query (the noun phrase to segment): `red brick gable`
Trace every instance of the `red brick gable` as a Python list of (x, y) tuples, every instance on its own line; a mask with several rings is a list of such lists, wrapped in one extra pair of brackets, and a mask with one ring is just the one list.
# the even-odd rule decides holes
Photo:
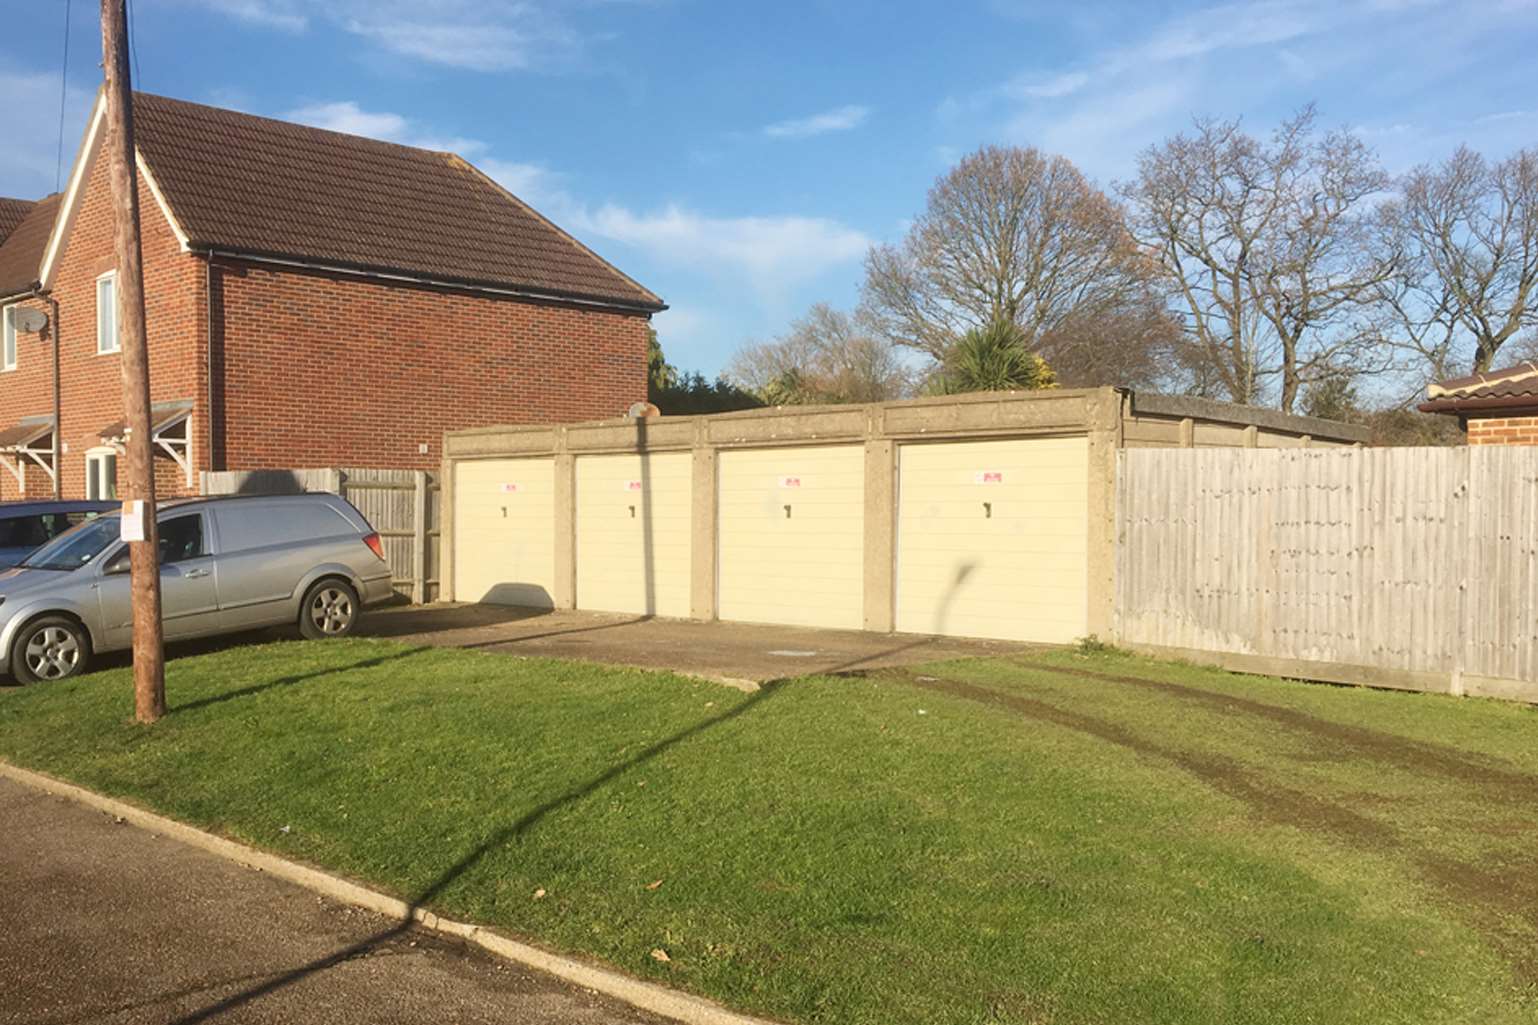
[[(157, 403), (191, 400), (191, 462), (195, 470), (339, 466), (437, 468), (443, 430), (479, 425), (590, 420), (618, 415), (646, 394), (647, 314), (571, 303), (535, 302), (473, 291), (391, 284), (340, 273), (318, 273), (188, 252), (144, 177), (139, 188), (152, 398)], [(84, 497), (87, 451), (103, 446), (102, 429), (122, 419), (121, 356), (96, 353), (96, 282), (115, 266), (107, 166), (85, 146), (76, 200), (58, 232), (47, 283), (60, 315), (43, 336), (21, 335), (16, 370), (0, 373), (0, 430), (53, 410), (53, 335), (58, 333), (61, 379), (61, 476), (65, 497)], [(163, 496), (197, 491), (174, 462), (162, 453), (156, 460), (157, 486)], [(34, 467), (25, 472), (26, 496), (46, 496), (51, 488), (46, 474)], [(0, 471), (0, 500), (22, 495), (12, 474)], [(53, 316), (47, 298), (25, 303)]]

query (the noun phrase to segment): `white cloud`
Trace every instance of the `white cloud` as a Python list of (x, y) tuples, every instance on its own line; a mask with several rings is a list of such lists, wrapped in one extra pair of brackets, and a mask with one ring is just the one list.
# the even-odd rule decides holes
[(1135, 67), (1147, 62), (1165, 62), (1203, 56), (1217, 51), (1253, 47), (1289, 41), (1316, 31), (1331, 19), (1329, 6), (1283, 0), (1279, 2), (1229, 4), (1206, 8), (1172, 20), (1155, 31), (1150, 38), (1126, 51), (1120, 59), (1127, 67)]
[(1044, 79), (1020, 78), (1004, 88), (1011, 95), (1027, 99), (1045, 99), (1060, 98), (1079, 91), (1090, 82), (1090, 76), (1083, 72), (1067, 72)]
[(565, 192), (556, 174), (539, 164), (486, 158), (476, 163), (480, 169), (510, 192), (532, 206), (553, 211), (557, 206), (567, 209), (573, 201)]
[(484, 150), (486, 145), (478, 140), (460, 137), (442, 137), (420, 131), (404, 116), (390, 112), (372, 112), (364, 110), (354, 101), (335, 101), (310, 104), (290, 111), (283, 115), (284, 119), (319, 128), (427, 149), (470, 155)]
[(806, 117), (781, 121), (765, 126), (762, 131), (766, 137), (779, 139), (802, 139), (830, 133), (854, 129), (864, 122), (871, 113), (870, 108), (860, 105), (847, 105)]
[(616, 204), (607, 204), (571, 220), (572, 228), (636, 248), (661, 262), (703, 270), (751, 275), (751, 284), (771, 290), (816, 277), (831, 268), (858, 260), (866, 252), (872, 241), (861, 232), (829, 219), (799, 216), (711, 217), (674, 204), (650, 213), (638, 213)]
[(573, 196), (563, 176), (541, 165), (486, 158), (477, 165), (502, 186), (586, 242), (609, 241), (637, 251), (662, 264), (740, 280), (746, 275), (748, 285), (763, 294), (774, 294), (862, 258), (873, 242), (866, 234), (832, 219), (792, 215), (712, 216), (675, 203), (645, 213), (614, 202), (595, 206)]
[(66, 92), (61, 166), (59, 125), (60, 79), (58, 73), (17, 71), (0, 66), (0, 94), (6, 101), (0, 108), (0, 138), (6, 141), (0, 148), (0, 196), (34, 199), (54, 191), (56, 180), (66, 180), (81, 140), (81, 133), (94, 94), (72, 86)]
[(284, 119), (328, 130), (398, 142), (407, 131), (407, 121), (403, 116), (393, 113), (364, 111), (354, 101), (339, 101), (307, 105), (288, 112)]
[(601, 0), (329, 0), (324, 5), (302, 0), (180, 0), (198, 4), (242, 22), (297, 33), (321, 21), (369, 41), (391, 53), (429, 63), (485, 72), (536, 69), (567, 65), (577, 58), (594, 36), (579, 29), (574, 16), (581, 9), (599, 6)]
[(289, 32), (302, 32), (308, 27), (309, 21), (302, 6), (292, 0), (204, 0), (207, 6), (220, 13), (246, 23)]

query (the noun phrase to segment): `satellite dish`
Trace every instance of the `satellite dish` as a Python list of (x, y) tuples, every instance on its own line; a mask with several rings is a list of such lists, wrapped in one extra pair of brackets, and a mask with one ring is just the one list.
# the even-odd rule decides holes
[(24, 333), (39, 333), (48, 325), (48, 318), (46, 314), (39, 310), (28, 308), (22, 308), (15, 311), (13, 315), (13, 323), (17, 331)]

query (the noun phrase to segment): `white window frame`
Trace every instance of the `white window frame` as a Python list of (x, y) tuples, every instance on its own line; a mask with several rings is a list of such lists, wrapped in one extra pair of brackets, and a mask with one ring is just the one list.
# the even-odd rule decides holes
[[(121, 353), (120, 326), (117, 321), (116, 282), (116, 270), (101, 274), (96, 280), (96, 319), (97, 355)], [(104, 281), (111, 284), (111, 294), (110, 311), (112, 322), (112, 336), (109, 346), (104, 346), (105, 337), (104, 312), (102, 301), (102, 288)]]
[[(116, 477), (118, 449), (108, 446), (89, 449), (85, 454), (86, 478), (86, 496), (88, 500), (97, 500), (106, 501), (115, 500), (117, 496)], [(104, 468), (110, 456), (113, 473), (109, 482), (105, 476)], [(110, 483), (108, 488), (103, 486)]]
[(15, 315), (20, 306), (13, 304), (0, 308), (0, 372), (9, 372), (17, 369), (18, 357), (18, 334), (15, 322)]

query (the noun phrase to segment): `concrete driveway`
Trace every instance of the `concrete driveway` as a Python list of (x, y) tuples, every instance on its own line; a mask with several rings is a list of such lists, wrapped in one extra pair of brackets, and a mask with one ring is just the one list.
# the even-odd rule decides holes
[(800, 675), (893, 667), (943, 659), (1018, 653), (1033, 646), (1001, 642), (714, 622), (709, 623), (584, 612), (531, 610), (502, 606), (445, 603), (425, 606), (392, 607), (369, 612), (360, 624), (358, 634), (433, 645), (486, 650), (518, 655), (557, 657), (672, 671), (746, 685)]
[(661, 1025), (665, 1021), (542, 974), (358, 909), (335, 904), (301, 888), (11, 780), (0, 780), (0, 894), (4, 894), (5, 940), (0, 945), (0, 1025), (74, 1025), (88, 1022), (126, 1025), (301, 1022), (334, 1025), (403, 1025), (430, 1022), (488, 1025)]

